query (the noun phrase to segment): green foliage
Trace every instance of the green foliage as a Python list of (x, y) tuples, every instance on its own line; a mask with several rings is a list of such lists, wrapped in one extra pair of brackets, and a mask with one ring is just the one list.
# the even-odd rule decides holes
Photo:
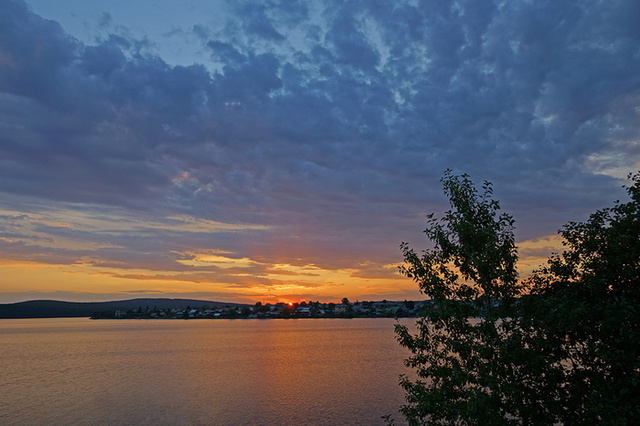
[(632, 184), (627, 190), (631, 200), (623, 204), (617, 202), (613, 207), (596, 211), (586, 222), (570, 222), (559, 231), (564, 240), (565, 251), (550, 258), (547, 264), (530, 278), (531, 295), (523, 305), (522, 327), (530, 331), (531, 340), (542, 341), (553, 348), (545, 353), (549, 366), (555, 366), (558, 400), (564, 401), (557, 418), (564, 424), (640, 424), (640, 173), (630, 177)]
[(417, 282), (422, 292), (434, 299), (438, 308), (426, 311), (424, 317), (417, 321), (417, 334), (411, 334), (406, 326), (396, 325), (399, 343), (412, 351), (405, 363), (416, 371), (417, 378), (414, 382), (407, 376), (402, 377), (401, 384), (406, 393), (407, 404), (400, 409), (410, 424), (446, 424), (459, 422), (484, 425), (509, 423), (509, 416), (520, 417), (520, 407), (512, 403), (503, 388), (507, 385), (508, 367), (503, 364), (503, 353), (511, 342), (508, 338), (515, 299), (519, 292), (516, 267), (517, 255), (513, 231), (515, 222), (509, 214), (499, 214), (499, 202), (492, 199), (492, 185), (485, 181), (480, 194), (467, 175), (455, 176), (448, 170), (442, 179), (445, 194), (450, 200), (451, 209), (439, 220), (430, 215), (425, 233), (433, 243), (433, 248), (418, 254), (405, 243), (401, 245), (405, 261), (400, 271)]
[(415, 335), (404, 326), (397, 324), (398, 341), (412, 353), (405, 363), (416, 371), (415, 377), (402, 376), (401, 381), (408, 402), (400, 409), (410, 424), (468, 424), (472, 425), (533, 424), (640, 424), (640, 173), (631, 177), (632, 185), (627, 188), (631, 202), (596, 211), (586, 223), (570, 222), (560, 230), (567, 250), (551, 257), (546, 265), (519, 287), (515, 265), (517, 258), (513, 235), (513, 219), (507, 214), (498, 215), (499, 203), (492, 199), (491, 185), (485, 182), (481, 195), (466, 175), (455, 177), (447, 170), (442, 180), (452, 208), (439, 221), (430, 216), (426, 233), (434, 246), (419, 255), (405, 243), (401, 245), (405, 260), (400, 272), (417, 282), (422, 292), (433, 298), (437, 307), (427, 311), (417, 322)]

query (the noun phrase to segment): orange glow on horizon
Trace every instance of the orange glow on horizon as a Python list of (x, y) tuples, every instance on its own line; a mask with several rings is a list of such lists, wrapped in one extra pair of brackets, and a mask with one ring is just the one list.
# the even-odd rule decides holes
[[(339, 303), (344, 296), (353, 301), (424, 299), (415, 282), (397, 273), (396, 265), (387, 265), (362, 263), (350, 269), (330, 269), (312, 265), (294, 265), (282, 261), (270, 263), (263, 258), (249, 257), (233, 257), (235, 253), (220, 251), (199, 252), (188, 261), (176, 260), (180, 267), (172, 269), (169, 263), (166, 270), (156, 270), (122, 262), (122, 266), (114, 262), (109, 266), (102, 266), (93, 259), (77, 259), (71, 264), (57, 264), (0, 257), (0, 274), (2, 278), (0, 289), (0, 303), (11, 303), (24, 300), (51, 299), (76, 301), (115, 300), (143, 297), (176, 298), (189, 298), (214, 301), (246, 303), (285, 303), (292, 307), (299, 300)], [(557, 234), (518, 243), (519, 258), (518, 266), (521, 278), (525, 278), (546, 261), (551, 252), (562, 250), (562, 239)]]

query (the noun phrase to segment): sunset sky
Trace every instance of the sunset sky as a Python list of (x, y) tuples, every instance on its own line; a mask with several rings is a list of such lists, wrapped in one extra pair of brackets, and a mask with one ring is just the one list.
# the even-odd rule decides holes
[(640, 168), (640, 4), (637, 0), (583, 1), (401, 1), (287, 0), (253, 1), (0, 0), (0, 304), (35, 299), (93, 301), (148, 297), (182, 297), (239, 302), (419, 299), (416, 283), (398, 274), (401, 241), (426, 249), (425, 216), (448, 209), (439, 180), (447, 167), (457, 174), (468, 173), (477, 184), (490, 180), (503, 210), (515, 216), (522, 277), (560, 246), (555, 232), (569, 220), (585, 220), (591, 212), (625, 198), (624, 177)]

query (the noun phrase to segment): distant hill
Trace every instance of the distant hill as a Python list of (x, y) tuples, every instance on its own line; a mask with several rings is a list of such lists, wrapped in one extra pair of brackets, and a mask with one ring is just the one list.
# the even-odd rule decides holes
[(45, 318), (68, 317), (90, 317), (94, 312), (114, 310), (120, 310), (124, 311), (136, 309), (140, 306), (144, 309), (148, 308), (168, 309), (172, 308), (181, 309), (188, 307), (201, 307), (205, 305), (220, 306), (250, 306), (250, 305), (189, 299), (143, 298), (129, 300), (102, 302), (69, 302), (49, 300), (38, 300), (6, 304), (0, 304), (0, 318)]

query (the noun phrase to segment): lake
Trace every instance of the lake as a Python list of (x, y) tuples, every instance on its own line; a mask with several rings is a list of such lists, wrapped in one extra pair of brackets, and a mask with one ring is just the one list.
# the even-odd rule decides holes
[(207, 425), (350, 425), (383, 425), (381, 415), (392, 414), (397, 422), (403, 418), (396, 411), (405, 399), (398, 382), (399, 374), (409, 372), (402, 362), (409, 354), (395, 341), (393, 319), (194, 320), (92, 320), (81, 318), (0, 320), (0, 425), (122, 425), (126, 424)]

